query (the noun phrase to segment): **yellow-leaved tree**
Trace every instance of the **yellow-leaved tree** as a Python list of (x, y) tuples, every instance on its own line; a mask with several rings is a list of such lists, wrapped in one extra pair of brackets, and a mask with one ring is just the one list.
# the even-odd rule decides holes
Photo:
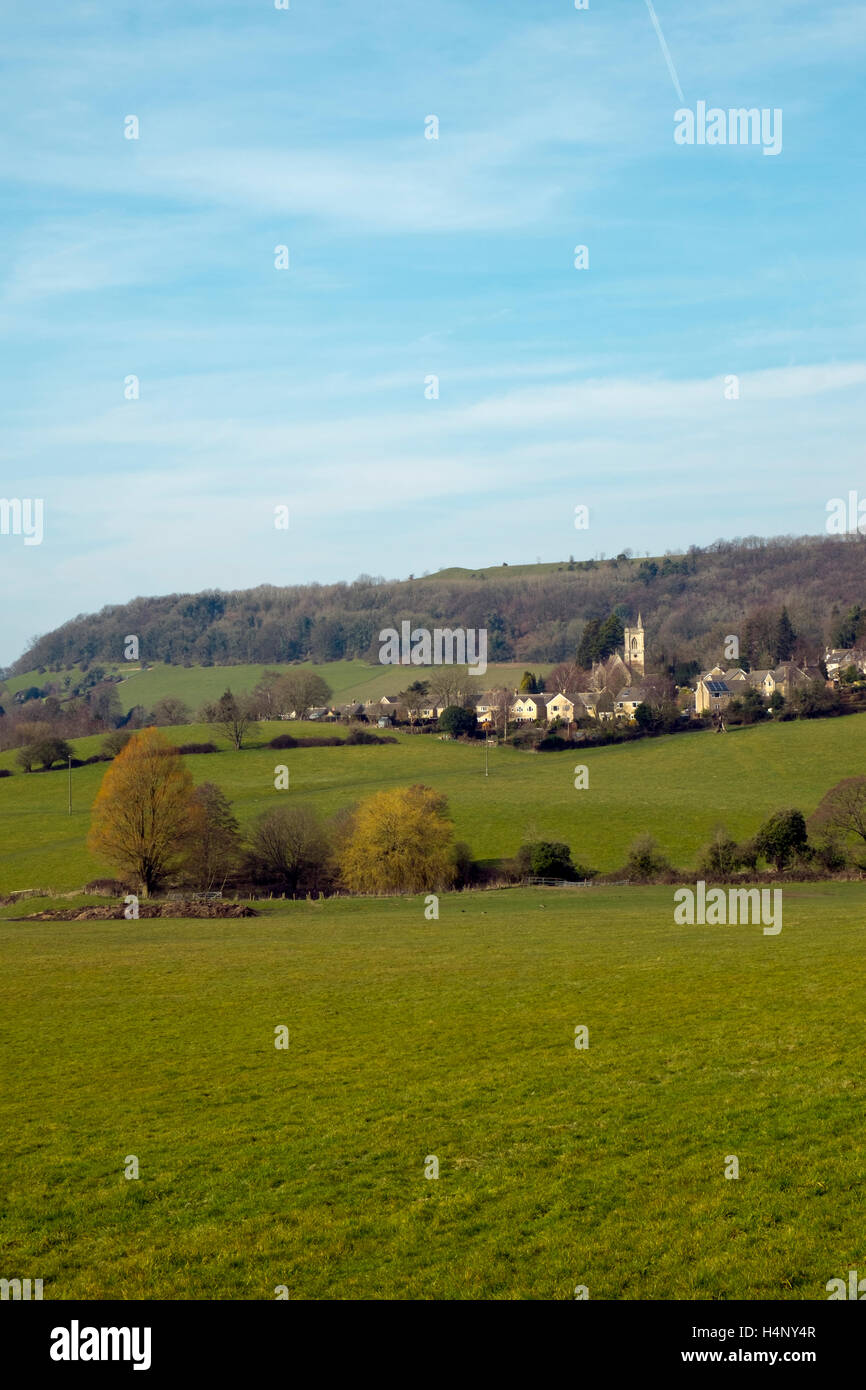
[(107, 769), (93, 806), (88, 848), (139, 881), (142, 896), (148, 896), (182, 861), (197, 823), (197, 810), (193, 795), (193, 781), (176, 748), (156, 728), (137, 731)]
[(423, 784), (378, 792), (358, 804), (338, 849), (337, 860), (343, 882), (350, 892), (372, 893), (421, 892), (449, 886), (454, 881), (455, 871), (451, 845), (453, 832), (445, 797)]

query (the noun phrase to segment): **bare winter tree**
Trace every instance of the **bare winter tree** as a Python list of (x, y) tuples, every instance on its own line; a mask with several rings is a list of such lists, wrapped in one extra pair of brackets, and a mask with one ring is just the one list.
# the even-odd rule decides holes
[(866, 776), (861, 775), (843, 779), (827, 792), (810, 820), (810, 829), (821, 830), (833, 830), (854, 834), (866, 841)]
[(545, 690), (566, 695), (569, 699), (573, 699), (582, 690), (587, 690), (591, 688), (591, 673), (580, 666), (575, 662), (562, 662), (553, 668), (545, 679)]
[(430, 670), (429, 683), (431, 702), (445, 706), (474, 705), (479, 685), (477, 679), (470, 676), (466, 666), (444, 665), (425, 669)]
[(267, 671), (253, 692), (253, 703), (260, 718), (280, 719), (287, 714), (294, 714), (300, 719), (309, 708), (326, 705), (332, 697), (332, 691), (321, 675), (311, 670), (298, 668), (283, 672)]
[(510, 718), (511, 705), (514, 701), (513, 691), (505, 687), (499, 687), (487, 692), (487, 700), (492, 709), (494, 727), (498, 733), (504, 733)]
[(421, 709), (427, 704), (429, 685), (427, 681), (415, 680), (398, 696), (405, 707), (410, 723), (414, 725), (420, 717)]
[(311, 808), (302, 804), (276, 807), (260, 816), (253, 825), (249, 839), (253, 862), (259, 874), (279, 884), (294, 895), (301, 887), (316, 887), (329, 858), (329, 846), (319, 818)]
[(187, 872), (197, 887), (205, 891), (222, 890), (229, 876), (240, 860), (240, 839), (237, 822), (225, 793), (215, 783), (205, 782), (194, 788), (192, 806), (195, 828), (186, 862)]
[(151, 723), (156, 726), (176, 726), (191, 723), (191, 713), (185, 702), (177, 697), (169, 695), (162, 698), (156, 702), (151, 713)]
[(215, 704), (205, 706), (201, 712), (202, 721), (210, 724), (215, 731), (230, 741), (237, 752), (241, 749), (245, 738), (253, 734), (257, 728), (253, 703), (247, 695), (235, 697), (229, 688)]

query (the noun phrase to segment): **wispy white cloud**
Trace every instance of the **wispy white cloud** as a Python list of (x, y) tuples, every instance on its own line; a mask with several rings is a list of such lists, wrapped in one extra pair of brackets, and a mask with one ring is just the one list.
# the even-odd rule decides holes
[[(0, 445), (2, 493), (46, 496), (46, 543), (23, 556), (0, 537), (0, 575), (27, 590), (27, 603), (7, 612), (6, 660), (25, 632), (133, 592), (399, 571), (574, 550), (573, 503), (593, 503), (592, 549), (689, 544), (725, 531), (820, 530), (824, 492), (858, 485), (864, 373), (855, 287), (862, 277), (853, 76), (866, 45), (861, 6), (850, 1), (653, 0), (686, 95), (785, 108), (785, 151), (779, 161), (749, 159), (750, 151), (676, 151), (670, 134), (676, 97), (644, 4), (575, 11), (568, 3), (408, 6), (401, 0), (294, 7), (287, 15), (234, 0), (156, 0), (136, 9), (76, 1), (50, 10), (20, 7), (4, 27), (4, 262), (0, 270), (0, 325), (15, 349), (0, 385), (7, 425)], [(297, 518), (284, 546), (268, 527), (273, 504), (286, 499)], [(271, 265), (275, 243), (290, 244), (293, 270), (282, 280)], [(591, 244), (591, 270), (582, 277), (570, 264), (575, 242)], [(125, 404), (121, 385), (127, 372), (141, 374), (142, 400)], [(141, 140), (123, 140), (125, 114), (140, 115)], [(740, 401), (724, 401), (723, 376), (740, 375)], [(440, 400), (423, 400), (425, 374), (440, 376)], [(427, 113), (441, 118), (439, 142), (422, 138)]]

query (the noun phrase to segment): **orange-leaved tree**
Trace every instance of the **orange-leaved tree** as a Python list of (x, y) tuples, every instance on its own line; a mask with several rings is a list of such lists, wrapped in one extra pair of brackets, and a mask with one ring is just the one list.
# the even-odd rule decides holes
[(193, 798), (193, 781), (176, 748), (154, 727), (136, 732), (107, 769), (93, 806), (88, 848), (137, 879), (144, 897), (158, 887), (181, 863), (197, 824), (196, 804)]
[(446, 799), (428, 787), (415, 785), (378, 792), (357, 805), (337, 854), (340, 873), (346, 887), (352, 892), (365, 893), (419, 892), (448, 886), (454, 881), (455, 869), (451, 847), (452, 826), (448, 817)]

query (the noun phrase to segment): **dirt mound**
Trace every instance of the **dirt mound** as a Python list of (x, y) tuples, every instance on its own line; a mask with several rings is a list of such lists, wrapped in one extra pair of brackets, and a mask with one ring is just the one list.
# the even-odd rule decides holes
[[(156, 903), (140, 902), (138, 912), (139, 919), (162, 918), (175, 918), (236, 919), (254, 917), (259, 915), (255, 910), (245, 905), (233, 903), (204, 903), (188, 902)], [(49, 910), (31, 914), (15, 920), (30, 921), (81, 921), (124, 920), (124, 906), (115, 905)]]

